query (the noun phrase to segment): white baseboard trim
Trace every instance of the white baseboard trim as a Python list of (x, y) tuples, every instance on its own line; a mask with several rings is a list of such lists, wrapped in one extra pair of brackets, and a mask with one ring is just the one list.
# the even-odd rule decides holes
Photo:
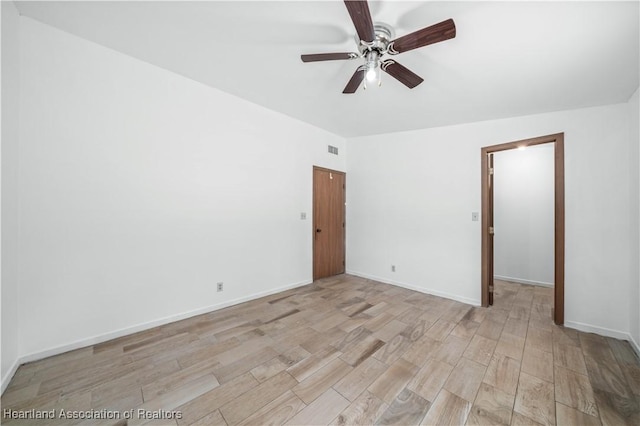
[(582, 323), (578, 322), (569, 321), (565, 321), (565, 326), (571, 328), (581, 331), (586, 332), (593, 333), (604, 336), (628, 341), (638, 356), (640, 357), (640, 345), (634, 340), (629, 332), (625, 332), (587, 324)]
[(11, 367), (7, 372), (1, 379), (1, 389), (0, 394), (3, 394), (5, 390), (21, 364), (20, 359), (16, 359)]
[(260, 298), (291, 289), (311, 284), (313, 280), (305, 280), (299, 282), (235, 299), (162, 318), (94, 336), (82, 339), (66, 344), (41, 351), (35, 352), (19, 357), (11, 371), (6, 375), (8, 379), (3, 378), (2, 383), (2, 393), (20, 365), (81, 348), (97, 344), (120, 337), (196, 316), (219, 310), (224, 308)]
[(519, 278), (508, 277), (504, 276), (494, 275), (494, 279), (513, 282), (518, 283), (532, 285), (548, 287), (554, 287), (554, 284), (552, 283), (543, 282), (523, 279)]
[(348, 270), (346, 273), (352, 275), (381, 282), (416, 291), (457, 301), (475, 306), (481, 306), (480, 300), (473, 299), (453, 294), (416, 286), (415, 285), (389, 279), (355, 271)]
[(629, 338), (628, 340), (630, 344), (636, 353), (639, 359), (640, 357), (640, 347), (639, 343), (635, 341), (631, 335), (629, 333)]

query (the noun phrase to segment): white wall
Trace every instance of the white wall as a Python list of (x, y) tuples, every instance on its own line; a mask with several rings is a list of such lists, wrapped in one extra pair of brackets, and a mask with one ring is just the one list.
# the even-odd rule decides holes
[[(19, 309), (22, 335), (20, 353), (26, 357), (61, 346), (98, 339), (181, 315), (312, 281), (311, 222), (312, 165), (345, 170), (345, 157), (327, 154), (327, 144), (337, 145), (344, 154), (344, 140), (324, 131), (24, 17), (21, 21), (22, 75), (21, 178), (21, 269)], [(216, 293), (217, 281), (225, 282), (225, 292)], [(309, 220), (300, 220), (300, 212), (307, 212)]]
[[(638, 260), (629, 253), (630, 240), (638, 237), (630, 232), (628, 104), (614, 105), (415, 131), (349, 139), (348, 188), (347, 268), (349, 272), (400, 284), (474, 303), (480, 304), (480, 222), (471, 222), (471, 212), (480, 210), (480, 147), (561, 132), (565, 132), (566, 209), (565, 316), (567, 325), (624, 337), (629, 331), (629, 309), (630, 263)], [(394, 262), (398, 270), (393, 274), (389, 266)]]
[(636, 260), (631, 262), (631, 278), (629, 296), (630, 313), (631, 313), (630, 323), (631, 335), (635, 343), (636, 350), (640, 353), (640, 246), (640, 169), (640, 108), (639, 89), (637, 89), (628, 102), (628, 107), (630, 127), (629, 139), (630, 145), (630, 151), (629, 160), (631, 172), (629, 200), (631, 200), (630, 221), (631, 236), (636, 236), (635, 240), (632, 239), (630, 249), (630, 256)]
[(528, 284), (554, 285), (554, 151), (553, 144), (544, 144), (529, 147), (523, 151), (518, 149), (495, 152), (494, 157), (494, 274), (496, 278)]
[(19, 218), (18, 188), (19, 138), (19, 15), (13, 2), (1, 1), (1, 26), (2, 30), (1, 51), (2, 130), (1, 181), (1, 242), (2, 246), (1, 259), (1, 373), (2, 380), (1, 387), (3, 391), (15, 370), (19, 355), (18, 314), (17, 300), (18, 296), (18, 240)]
[[(5, 287), (7, 248), (3, 247), (3, 375), (5, 359), (5, 305), (19, 308), (20, 336), (17, 354), (23, 359), (127, 332), (162, 321), (311, 280), (311, 221), (300, 221), (299, 212), (311, 213), (312, 164), (344, 171), (346, 158), (326, 154), (326, 143), (345, 148), (343, 139), (208, 87), (25, 18), (21, 18), (20, 177), (5, 192), (7, 155), (3, 111), (2, 194), (3, 245), (6, 239), (7, 199), (16, 200), (11, 212), (17, 220), (17, 200), (21, 203), (21, 242), (19, 254), (19, 296), (16, 287)], [(566, 131), (567, 205), (566, 321), (571, 325), (602, 331), (628, 331), (634, 305), (626, 300), (633, 287), (631, 241), (630, 230), (632, 203), (629, 199), (631, 173), (628, 104), (617, 105), (349, 140), (347, 270), (478, 304), (480, 300), (480, 222), (471, 222), (470, 213), (480, 208), (480, 146)], [(225, 292), (215, 293), (215, 282), (225, 281)], [(397, 265), (397, 273), (390, 273), (391, 262)]]

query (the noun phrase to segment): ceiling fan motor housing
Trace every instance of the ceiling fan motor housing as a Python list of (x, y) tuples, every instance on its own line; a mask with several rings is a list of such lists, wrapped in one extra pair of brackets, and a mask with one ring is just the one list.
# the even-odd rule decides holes
[(359, 50), (362, 56), (367, 57), (366, 52), (376, 50), (379, 54), (381, 56), (387, 53), (389, 43), (395, 38), (395, 32), (391, 26), (385, 23), (379, 22), (374, 24), (375, 37), (372, 42), (368, 42), (361, 40), (356, 36), (356, 41)]

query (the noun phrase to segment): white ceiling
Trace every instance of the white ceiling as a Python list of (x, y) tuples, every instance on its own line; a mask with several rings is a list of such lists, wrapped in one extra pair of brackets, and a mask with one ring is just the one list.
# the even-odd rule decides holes
[(396, 60), (424, 78), (425, 82), (411, 90), (384, 73), (382, 87), (345, 95), (342, 90), (360, 62), (356, 60), (312, 63), (301, 63), (300, 53), (355, 52), (355, 30), (342, 1), (174, 2), (30, 2), (16, 2), (20, 13), (74, 34), (346, 137), (393, 132), (606, 104), (626, 101), (639, 85), (639, 2), (425, 2), (383, 1), (370, 3), (373, 20), (392, 24), (398, 37), (449, 18), (456, 22), (457, 38), (395, 56)]

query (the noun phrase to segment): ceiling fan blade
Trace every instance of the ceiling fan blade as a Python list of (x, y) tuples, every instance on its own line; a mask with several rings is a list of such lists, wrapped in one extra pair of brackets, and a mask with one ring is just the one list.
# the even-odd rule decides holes
[(310, 54), (305, 54), (301, 55), (301, 60), (304, 62), (314, 62), (319, 61), (338, 60), (342, 60), (355, 59), (361, 56), (357, 53), (349, 52), (351, 53), (332, 53)]
[(367, 1), (353, 1), (345, 0), (344, 2), (356, 29), (358, 35), (361, 41), (372, 42), (375, 37), (375, 33), (369, 7)]
[(354, 94), (362, 82), (365, 76), (365, 70), (364, 66), (360, 66), (355, 72), (345, 87), (343, 91), (344, 94)]
[(451, 18), (437, 24), (422, 29), (396, 39), (391, 42), (388, 47), (390, 54), (397, 54), (442, 41), (456, 37), (456, 29), (454, 21)]
[(417, 75), (402, 65), (393, 60), (386, 60), (381, 62), (381, 67), (383, 71), (384, 71), (411, 89), (415, 87), (424, 81), (421, 77)]

